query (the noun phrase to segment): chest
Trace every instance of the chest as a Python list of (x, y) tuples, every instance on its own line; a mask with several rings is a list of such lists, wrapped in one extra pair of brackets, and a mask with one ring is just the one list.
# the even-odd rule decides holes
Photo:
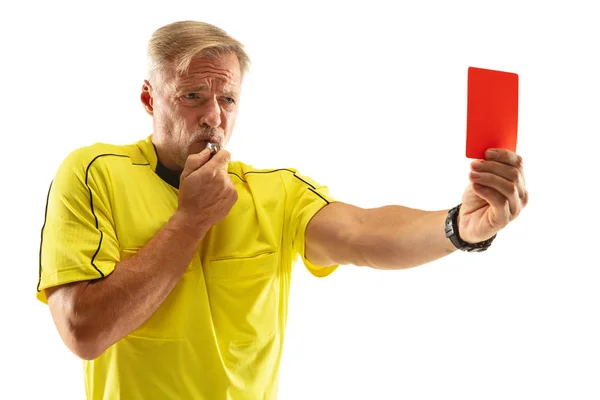
[[(286, 193), (283, 187), (271, 182), (243, 180), (236, 176), (230, 176), (238, 194), (238, 199), (226, 217), (210, 229), (198, 247), (198, 256), (202, 262), (247, 258), (275, 252), (280, 248), (286, 223), (285, 218)], [(111, 182), (113, 186), (111, 203), (116, 232), (121, 250), (136, 250), (144, 246), (169, 220), (176, 211), (178, 204), (178, 190), (165, 182), (151, 171), (138, 169), (128, 176), (112, 177)]]

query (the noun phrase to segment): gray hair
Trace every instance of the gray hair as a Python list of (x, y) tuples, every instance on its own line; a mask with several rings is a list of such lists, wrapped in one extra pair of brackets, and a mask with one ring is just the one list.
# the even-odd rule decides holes
[(164, 26), (156, 30), (152, 35), (148, 44), (148, 78), (153, 86), (156, 80), (161, 78), (164, 73), (169, 70), (176, 73), (186, 73), (191, 62), (195, 57), (218, 57), (224, 54), (232, 53), (236, 55), (239, 62), (242, 75), (249, 69), (250, 60), (241, 43), (229, 35), (223, 30), (208, 23), (197, 21), (179, 21)]

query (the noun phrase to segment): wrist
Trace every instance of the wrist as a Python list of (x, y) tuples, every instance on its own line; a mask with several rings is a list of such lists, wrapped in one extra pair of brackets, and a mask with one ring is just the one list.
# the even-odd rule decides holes
[(181, 239), (190, 239), (196, 243), (201, 241), (207, 233), (211, 226), (204, 221), (200, 221), (195, 218), (193, 218), (178, 209), (170, 219), (167, 224), (167, 228), (175, 232), (183, 238)]
[(461, 241), (471, 245), (477, 243), (477, 241), (472, 240), (466, 236), (462, 234), (459, 228), (460, 227), (461, 217), (460, 213), (457, 210), (456, 221), (456, 234), (458, 238)]
[(446, 236), (457, 249), (469, 252), (481, 252), (487, 250), (495, 238), (496, 234), (487, 240), (475, 243), (468, 242), (462, 239), (459, 232), (460, 212), (461, 203), (459, 205), (449, 210), (446, 218), (445, 229)]

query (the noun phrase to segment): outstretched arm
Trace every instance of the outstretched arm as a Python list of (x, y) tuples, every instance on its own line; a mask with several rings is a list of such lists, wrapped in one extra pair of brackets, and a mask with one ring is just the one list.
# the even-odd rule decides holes
[[(307, 228), (306, 237), (306, 258), (316, 265), (350, 264), (381, 269), (400, 269), (414, 267), (433, 261), (453, 252), (456, 248), (445, 236), (445, 221), (448, 210), (426, 211), (400, 206), (387, 206), (371, 209), (363, 209), (346, 203), (333, 203), (325, 207), (314, 216)], [(485, 160), (478, 160), (471, 163), (470, 183), (465, 191), (458, 219), (459, 234), (464, 241), (474, 243), (488, 239), (516, 218), (527, 202), (528, 197), (524, 181), (521, 157), (506, 150), (495, 148), (496, 152), (487, 152)]]
[(306, 257), (316, 265), (350, 264), (360, 266), (367, 266), (378, 269), (400, 269), (414, 267), (433, 261), (453, 252), (455, 248), (445, 235), (444, 226), (447, 210), (431, 212), (399, 206), (387, 206), (371, 209), (364, 209), (344, 203), (333, 203), (320, 211), (313, 219), (307, 228)]

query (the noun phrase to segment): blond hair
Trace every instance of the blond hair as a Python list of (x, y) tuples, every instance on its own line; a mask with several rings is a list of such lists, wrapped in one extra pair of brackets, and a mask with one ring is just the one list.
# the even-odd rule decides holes
[(197, 57), (217, 57), (224, 54), (231, 53), (237, 55), (242, 75), (248, 70), (250, 60), (241, 43), (229, 35), (223, 30), (208, 23), (197, 21), (179, 21), (164, 26), (156, 30), (152, 35), (148, 44), (148, 77), (152, 85), (157, 84), (156, 79), (160, 79), (167, 70), (177, 73), (186, 73), (192, 60)]

